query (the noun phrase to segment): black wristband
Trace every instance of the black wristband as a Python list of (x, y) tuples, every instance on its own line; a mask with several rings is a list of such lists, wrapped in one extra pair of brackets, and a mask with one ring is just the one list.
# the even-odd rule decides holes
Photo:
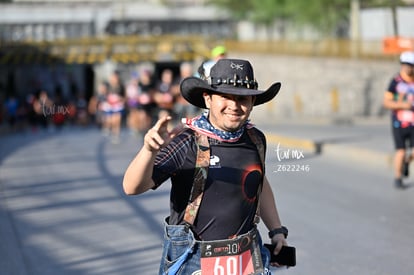
[(272, 229), (274, 230), (269, 231), (268, 235), (271, 240), (276, 234), (283, 234), (286, 239), (288, 235), (288, 230), (285, 226), (281, 226), (283, 227)]

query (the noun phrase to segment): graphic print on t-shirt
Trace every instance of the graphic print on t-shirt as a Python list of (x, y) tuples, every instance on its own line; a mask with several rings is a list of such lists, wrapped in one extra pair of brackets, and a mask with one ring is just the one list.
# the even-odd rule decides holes
[(256, 212), (258, 187), (262, 184), (263, 174), (261, 163), (255, 145), (241, 141), (240, 143), (223, 143), (215, 145), (211, 145), (211, 153), (210, 166), (208, 172), (208, 176), (203, 197), (195, 226), (195, 231), (201, 235), (202, 239), (206, 240), (217, 239), (225, 239), (232, 235), (243, 233), (250, 229)]
[[(414, 83), (408, 83), (401, 81), (396, 86), (396, 90), (398, 94), (401, 98), (402, 95), (404, 101), (413, 102), (414, 104)], [(400, 121), (402, 127), (407, 127), (414, 124), (414, 112), (411, 110), (397, 110), (396, 113), (396, 117), (398, 121)]]
[[(389, 85), (388, 90), (389, 92), (393, 93), (394, 99), (396, 101), (411, 102), (414, 108), (414, 82), (406, 81), (404, 77), (400, 74), (393, 78)], [(404, 128), (409, 127), (414, 125), (414, 114), (413, 110), (403, 110), (399, 109), (392, 112), (392, 119), (393, 127), (398, 128)]]

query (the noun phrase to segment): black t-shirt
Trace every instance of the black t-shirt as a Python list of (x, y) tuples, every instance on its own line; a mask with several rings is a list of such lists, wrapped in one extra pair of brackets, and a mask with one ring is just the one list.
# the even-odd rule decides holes
[[(246, 130), (240, 139), (235, 143), (223, 142), (209, 138), (210, 148), (210, 164), (203, 197), (196, 220), (193, 226), (193, 231), (203, 240), (209, 240), (226, 239), (232, 236), (247, 233), (252, 227), (258, 199), (257, 192), (263, 181), (263, 171), (257, 147), (251, 140)], [(153, 179), (157, 187), (170, 177), (172, 183), (170, 199), (170, 224), (183, 224), (183, 218), (193, 183), (194, 170), (196, 159), (197, 147), (193, 130), (188, 129), (176, 137), (167, 147), (162, 149), (157, 156), (153, 173)], [(266, 142), (263, 133), (256, 129), (253, 129), (263, 141), (266, 149)]]
[[(407, 101), (414, 102), (414, 82), (408, 82), (399, 74), (393, 78), (390, 82), (388, 89), (389, 92), (393, 93), (395, 101), (400, 97), (402, 97), (403, 101)], [(392, 111), (392, 119), (393, 127), (398, 128), (405, 128), (414, 126), (414, 110), (402, 110), (398, 109)]]

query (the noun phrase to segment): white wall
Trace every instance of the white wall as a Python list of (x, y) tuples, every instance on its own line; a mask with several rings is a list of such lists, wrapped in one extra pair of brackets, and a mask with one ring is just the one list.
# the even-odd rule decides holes
[[(374, 9), (370, 9), (362, 10), (360, 15), (361, 40), (380, 40), (387, 36), (394, 36), (392, 14), (391, 9), (376, 8)], [(397, 8), (397, 17), (398, 31), (400, 36), (414, 37), (414, 7), (407, 7), (403, 8)]]

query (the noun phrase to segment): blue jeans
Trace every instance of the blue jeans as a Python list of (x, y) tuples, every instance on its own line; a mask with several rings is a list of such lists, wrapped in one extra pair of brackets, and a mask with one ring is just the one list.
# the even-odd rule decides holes
[[(196, 240), (192, 231), (184, 225), (169, 225), (165, 221), (164, 230), (164, 238), (163, 251), (159, 271), (159, 275), (201, 275), (201, 271), (200, 260), (201, 256), (200, 249), (200, 242)], [(269, 269), (270, 259), (270, 252), (265, 248), (263, 246), (260, 234), (258, 234), (261, 255), (263, 263), (264, 271), (261, 275), (272, 275)]]

